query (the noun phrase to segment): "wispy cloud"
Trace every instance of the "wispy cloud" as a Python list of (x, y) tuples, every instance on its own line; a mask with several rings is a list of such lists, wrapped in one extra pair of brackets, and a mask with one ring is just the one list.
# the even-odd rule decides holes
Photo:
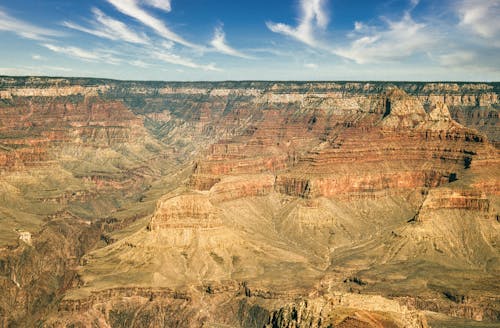
[(146, 63), (141, 60), (134, 60), (130, 62), (131, 65), (142, 68), (147, 68), (151, 66), (150, 64)]
[(308, 63), (304, 64), (305, 69), (306, 68), (315, 70), (319, 68), (319, 66), (315, 63)]
[(252, 53), (261, 54), (259, 53), (274, 55), (272, 56), (283, 57), (296, 57), (296, 55), (292, 49), (285, 49), (281, 48), (276, 44), (273, 41), (269, 46), (265, 47), (257, 48), (248, 48), (247, 51)]
[(144, 2), (145, 4), (158, 9), (162, 10), (166, 12), (170, 12), (171, 10), (171, 1), (169, 0), (144, 0)]
[(421, 0), (410, 0), (410, 10), (412, 10), (419, 5), (420, 1)]
[(226, 39), (225, 34), (221, 24), (221, 26), (216, 27), (214, 34), (214, 36), (210, 43), (216, 51), (225, 54), (232, 56), (248, 59), (252, 59), (252, 57), (245, 54), (235, 49), (228, 45)]
[(477, 35), (484, 38), (498, 38), (500, 35), (500, 23), (499, 19), (500, 15), (500, 0), (460, 0), (456, 6), (456, 9), (460, 18), (460, 25), (471, 30)]
[[(142, 8), (141, 8), (139, 4), (139, 0), (106, 0), (111, 4), (119, 11), (124, 14), (133, 18), (152, 29), (159, 35), (164, 38), (185, 46), (198, 49), (203, 48), (190, 42), (186, 40), (174, 32), (169, 29), (162, 21), (155, 17), (150, 14)], [(154, 1), (155, 3), (160, 1)]]
[(121, 40), (132, 43), (141, 44), (147, 44), (149, 41), (148, 37), (144, 34), (139, 34), (131, 30), (122, 22), (108, 16), (98, 9), (94, 7), (92, 10), (95, 20), (92, 24), (94, 28), (87, 28), (71, 22), (63, 22), (63, 25), (69, 28), (100, 37), (112, 40)]
[[(93, 12), (95, 20), (92, 24), (94, 28), (88, 28), (69, 22), (64, 22), (63, 26), (101, 37), (113, 40), (119, 40), (144, 46), (140, 48), (131, 48), (134, 54), (132, 58), (124, 59), (122, 54), (116, 53), (103, 53), (99, 51), (87, 51), (83, 49), (72, 47), (61, 47), (50, 44), (43, 45), (51, 50), (84, 60), (91, 61), (104, 61), (112, 64), (127, 63), (133, 66), (144, 68), (152, 66), (141, 59), (146, 58), (152, 58), (164, 62), (176, 65), (198, 69), (209, 70), (217, 70), (214, 64), (206, 65), (195, 63), (192, 59), (172, 53), (175, 42), (188, 45), (186, 42), (180, 41), (180, 37), (173, 37), (173, 32), (168, 32), (163, 23), (151, 16), (145, 11), (139, 7), (139, 2), (134, 0), (107, 0), (111, 3), (121, 12), (134, 18), (158, 32), (164, 39), (157, 42), (160, 46), (156, 46), (146, 35), (137, 33), (133, 31), (122, 22), (108, 16), (98, 9), (93, 7)], [(152, 6), (166, 11), (170, 11), (170, 2), (160, 1), (143, 1), (142, 4)], [(229, 47), (228, 50), (235, 50)]]
[(0, 31), (8, 31), (16, 34), (24, 38), (35, 40), (47, 40), (53, 37), (61, 36), (60, 32), (50, 29), (40, 27), (36, 26), (24, 21), (15, 18), (10, 16), (4, 11), (0, 9)]
[(470, 51), (454, 51), (453, 53), (445, 54), (439, 56), (439, 60), (441, 64), (441, 65), (451, 67), (461, 66), (469, 64), (475, 60), (476, 59), (476, 55), (474, 52)]
[(300, 0), (300, 12), (299, 23), (297, 27), (293, 27), (283, 23), (279, 23), (267, 22), (266, 24), (269, 29), (274, 32), (289, 36), (312, 47), (318, 47), (319, 45), (315, 32), (319, 29), (323, 30), (327, 27), (329, 20), (328, 14), (326, 8), (327, 0)]
[(69, 72), (73, 71), (73, 69), (65, 67), (57, 66), (43, 66), (39, 67), (28, 67), (34, 69), (38, 68), (44, 70), (44, 69), (47, 70), (57, 71), (64, 72)]
[(76, 47), (64, 47), (58, 46), (51, 44), (43, 44), (43, 46), (52, 51), (58, 53), (60, 53), (85, 60), (92, 61), (96, 61), (99, 59), (99, 55), (96, 53), (92, 52)]
[(208, 71), (221, 71), (213, 64), (207, 64), (209, 65), (199, 64), (194, 62), (190, 59), (174, 54), (166, 52), (162, 52), (158, 51), (153, 54), (153, 57), (164, 62), (168, 63), (196, 69), (202, 69)]
[(123, 62), (123, 60), (115, 57), (112, 53), (102, 50), (101, 51), (97, 50), (91, 51), (76, 47), (72, 46), (60, 46), (52, 44), (46, 43), (41, 45), (50, 50), (54, 52), (63, 54), (72, 57), (86, 61), (97, 62), (103, 62), (114, 65)]
[(430, 32), (425, 24), (415, 22), (407, 11), (401, 20), (397, 21), (392, 21), (386, 20), (386, 27), (382, 29), (365, 25), (356, 21), (354, 31), (349, 34), (355, 38), (348, 47), (342, 47), (332, 50), (334, 54), (353, 60), (360, 64), (393, 61), (408, 57), (418, 52), (424, 51), (438, 42), (438, 36)]

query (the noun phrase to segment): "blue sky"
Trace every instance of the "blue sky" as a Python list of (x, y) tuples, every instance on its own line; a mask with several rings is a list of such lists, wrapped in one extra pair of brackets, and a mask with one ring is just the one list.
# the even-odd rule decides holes
[(83, 76), (145, 80), (423, 80), (453, 80), (500, 81), (500, 0), (203, 0), (0, 0), (0, 74), (11, 75)]

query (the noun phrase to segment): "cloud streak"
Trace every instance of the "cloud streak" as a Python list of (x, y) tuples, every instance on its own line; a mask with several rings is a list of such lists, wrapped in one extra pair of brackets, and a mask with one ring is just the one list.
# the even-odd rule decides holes
[(182, 66), (195, 69), (202, 69), (206, 71), (221, 71), (213, 64), (204, 65), (202, 64), (198, 64), (194, 62), (190, 59), (176, 55), (171, 53), (163, 52), (157, 52), (153, 54), (153, 57), (164, 62), (168, 63)]
[(87, 28), (71, 22), (63, 22), (63, 26), (99, 37), (114, 40), (122, 40), (130, 43), (143, 44), (148, 44), (150, 39), (144, 34), (139, 34), (131, 30), (122, 22), (108, 16), (98, 9), (93, 7), (92, 11), (95, 19), (93, 23), (93, 28)]
[(212, 39), (210, 43), (215, 50), (221, 53), (232, 56), (248, 59), (252, 59), (252, 57), (245, 54), (235, 49), (228, 45), (226, 39), (225, 34), (222, 28), (222, 26), (218, 26), (215, 30), (213, 39)]
[[(51, 44), (44, 44), (49, 50), (87, 61), (96, 61), (103, 60), (112, 64), (125, 63), (141, 68), (147, 68), (152, 65), (142, 61), (145, 57), (166, 63), (190, 68), (211, 71), (220, 70), (213, 64), (198, 64), (189, 58), (172, 53), (172, 49), (175, 43), (181, 44), (190, 48), (201, 49), (201, 47), (188, 42), (170, 30), (160, 21), (141, 8), (141, 4), (159, 9), (167, 12), (171, 11), (170, 1), (154, 0), (144, 0), (140, 2), (136, 0), (107, 0), (120, 12), (131, 17), (154, 30), (163, 39), (155, 43), (144, 34), (140, 34), (132, 30), (122, 22), (108, 16), (98, 9), (93, 7), (94, 20), (91, 29), (71, 22), (64, 22), (63, 25), (69, 28), (100, 37), (116, 41), (125, 41), (129, 43), (142, 46), (141, 48), (132, 48), (136, 56), (130, 60), (114, 57), (123, 55), (104, 53), (97, 51), (89, 51), (74, 47), (62, 47)], [(222, 31), (213, 40), (215, 50), (233, 55), (246, 56), (232, 48), (225, 43), (225, 36)], [(159, 47), (154, 45), (159, 43)]]
[(316, 37), (315, 34), (318, 29), (325, 30), (328, 24), (329, 20), (326, 8), (327, 0), (300, 0), (300, 12), (299, 23), (297, 27), (293, 27), (283, 23), (279, 23), (267, 22), (266, 24), (269, 29), (273, 32), (285, 35), (293, 38), (312, 47), (319, 47), (319, 42)]
[(166, 12), (170, 12), (171, 10), (171, 1), (169, 0), (144, 0), (144, 3), (149, 6), (162, 10)]
[(78, 47), (70, 46), (60, 46), (48, 43), (40, 44), (50, 50), (54, 52), (66, 55), (75, 58), (90, 62), (103, 62), (114, 65), (118, 64), (123, 62), (123, 60), (115, 57), (109, 52), (101, 50), (90, 51)]
[[(162, 21), (155, 17), (150, 14), (146, 11), (140, 7), (138, 0), (106, 0), (111, 4), (119, 11), (125, 15), (133, 18), (153, 30), (159, 35), (164, 38), (187, 47), (196, 49), (200, 49), (201, 47), (186, 40), (174, 32), (169, 29)], [(148, 1), (148, 3), (155, 3), (159, 1)]]
[(77, 47), (64, 47), (51, 44), (42, 44), (43, 46), (52, 51), (58, 53), (64, 54), (73, 57), (79, 58), (88, 61), (98, 61), (100, 57), (97, 53), (88, 51)]
[(354, 39), (349, 46), (337, 48), (332, 51), (335, 54), (352, 60), (359, 64), (375, 63), (380, 62), (389, 62), (406, 58), (418, 52), (422, 52), (436, 44), (438, 40), (435, 34), (430, 32), (425, 24), (415, 22), (407, 11), (401, 20), (397, 21), (392, 21), (386, 20), (387, 27), (383, 29), (369, 26), (356, 22), (354, 31), (350, 34)]
[(460, 19), (460, 26), (470, 29), (475, 34), (484, 38), (498, 38), (500, 35), (500, 22), (498, 18), (500, 17), (500, 0), (463, 0), (458, 2), (456, 9)]
[(16, 34), (24, 38), (29, 39), (41, 41), (42, 40), (47, 40), (53, 37), (63, 36), (60, 32), (50, 29), (40, 27), (36, 26), (24, 21), (14, 18), (9, 15), (4, 11), (0, 9), (0, 31), (8, 31)]

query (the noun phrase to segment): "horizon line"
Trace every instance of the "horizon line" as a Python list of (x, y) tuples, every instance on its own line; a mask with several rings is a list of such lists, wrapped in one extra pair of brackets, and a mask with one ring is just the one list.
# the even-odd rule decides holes
[(35, 75), (4, 75), (0, 74), (0, 78), (36, 78), (59, 79), (70, 79), (103, 80), (119, 82), (152, 82), (175, 83), (216, 83), (239, 82), (262, 82), (303, 83), (307, 83), (311, 82), (316, 83), (353, 83), (357, 82), (370, 83), (382, 83), (386, 82), (397, 83), (486, 83), (490, 84), (495, 83), (500, 83), (500, 80), (496, 81), (486, 80), (390, 80), (392, 79), (384, 80), (351, 80), (347, 79), (331, 80), (292, 80), (294, 79), (286, 80), (273, 80), (269, 79), (257, 80), (246, 79), (210, 80), (146, 80), (120, 79), (103, 77), (83, 76), (69, 76)]

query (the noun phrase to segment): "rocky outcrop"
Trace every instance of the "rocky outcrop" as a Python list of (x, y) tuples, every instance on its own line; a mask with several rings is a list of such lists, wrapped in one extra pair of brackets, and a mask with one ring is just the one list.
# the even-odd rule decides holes
[(386, 190), (393, 192), (425, 187), (434, 187), (450, 182), (451, 177), (456, 177), (461, 170), (470, 166), (474, 158), (494, 158), (495, 152), (486, 142), (485, 137), (473, 130), (468, 129), (453, 121), (445, 104), (439, 104), (427, 115), (416, 99), (409, 97), (402, 91), (392, 90), (387, 97), (387, 114), (382, 119), (378, 128), (370, 127), (368, 119), (362, 119), (355, 125), (343, 131), (334, 143), (324, 144), (299, 159), (297, 163), (285, 173), (278, 175), (276, 186), (278, 191), (291, 195), (305, 197), (325, 196), (329, 197), (362, 192), (368, 193)]
[(265, 196), (274, 190), (275, 175), (254, 175), (252, 176), (246, 175), (235, 177), (228, 177), (223, 179), (212, 187), (210, 191), (211, 196), (214, 200), (219, 202), (232, 200), (241, 198), (259, 196)]
[[(263, 299), (258, 297), (240, 294), (244, 289), (234, 289), (194, 291), (181, 293), (166, 289), (142, 288), (115, 289), (93, 294), (85, 300), (64, 300), (60, 306), (61, 316), (50, 321), (57, 326), (65, 322), (67, 324), (77, 318), (83, 323), (94, 317), (99, 316), (103, 322), (121, 327), (125, 323), (118, 323), (113, 313), (122, 312), (122, 317), (127, 318), (129, 327), (168, 324), (173, 327), (194, 327), (205, 324), (250, 327), (338, 327), (381, 327), (427, 327), (425, 316), (395, 301), (375, 296), (350, 294), (346, 293), (293, 301), (286, 299)], [(204, 315), (197, 314), (203, 304), (202, 299), (213, 301), (224, 300), (222, 307)], [(171, 313), (170, 317), (164, 317), (163, 312)], [(85, 317), (85, 313), (93, 313), (92, 317)], [(185, 316), (189, 310), (190, 316)]]
[(421, 102), (415, 97), (410, 96), (402, 90), (395, 88), (395, 89), (388, 91), (386, 95), (384, 118), (382, 122), (384, 127), (395, 129), (399, 129), (412, 128), (421, 123), (425, 119), (426, 115), (425, 111)]
[(70, 288), (75, 277), (75, 268), (80, 257), (98, 241), (99, 233), (95, 227), (87, 225), (81, 220), (75, 220), (69, 216), (62, 219), (52, 220), (47, 223), (43, 230), (31, 238), (28, 243), (20, 242), (18, 246), (11, 249), (0, 248), (0, 290), (1, 294), (0, 307), (0, 324), (7, 326), (32, 326), (39, 320), (44, 320), (47, 316), (54, 301), (60, 299), (65, 291)]
[(269, 318), (263, 327), (277, 327), (281, 328), (302, 327), (415, 327), (428, 327), (424, 316), (419, 314), (418, 311), (411, 311), (403, 306), (400, 306), (397, 302), (374, 296), (349, 294), (342, 294), (328, 297), (309, 299), (288, 304), (270, 312), (268, 315)]
[(428, 119), (433, 122), (444, 122), (451, 121), (452, 119), (447, 105), (443, 103), (439, 102), (437, 103), (436, 103), (434, 107), (429, 114), (429, 118)]
[(474, 297), (470, 299), (463, 295), (455, 295), (453, 292), (445, 291), (442, 298), (430, 299), (424, 299), (417, 297), (404, 297), (397, 299), (400, 303), (412, 308), (446, 314), (450, 316), (469, 319), (477, 321), (498, 321), (500, 317), (500, 303), (498, 298), (494, 298), (482, 297), (483, 298)]
[(421, 213), (425, 213), (425, 211), (430, 211), (440, 209), (457, 209), (473, 211), (480, 213), (488, 213), (490, 208), (490, 202), (485, 193), (480, 190), (466, 189), (458, 190), (443, 188), (430, 190), (428, 195), (422, 206)]
[(217, 227), (221, 225), (220, 219), (217, 216), (217, 211), (211, 203), (209, 198), (205, 195), (201, 194), (187, 194), (159, 201), (155, 212), (148, 227), (151, 231), (169, 228), (183, 228), (204, 229)]
[(77, 86), (65, 86), (59, 87), (37, 88), (14, 88), (6, 90), (0, 90), (0, 99), (11, 99), (14, 97), (62, 97), (78, 95), (87, 96), (97, 96), (101, 93), (106, 92), (109, 88), (109, 86), (102, 85), (100, 86), (91, 87)]

